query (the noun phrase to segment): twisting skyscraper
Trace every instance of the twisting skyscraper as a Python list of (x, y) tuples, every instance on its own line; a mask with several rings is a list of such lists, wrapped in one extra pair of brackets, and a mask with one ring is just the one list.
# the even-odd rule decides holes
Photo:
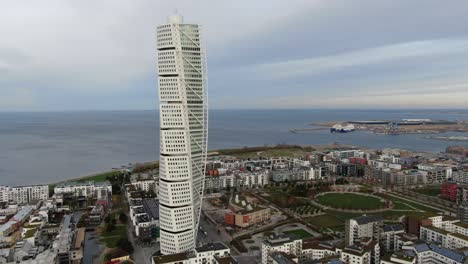
[(184, 24), (181, 16), (173, 15), (168, 18), (168, 23), (157, 27), (158, 72), (158, 79), (160, 106), (160, 171), (159, 190), (160, 212), (160, 242), (162, 254), (170, 254), (188, 251), (194, 249), (200, 216), (203, 190), (207, 149), (207, 120), (206, 65), (205, 54), (200, 39), (200, 29), (198, 25), (192, 24)]

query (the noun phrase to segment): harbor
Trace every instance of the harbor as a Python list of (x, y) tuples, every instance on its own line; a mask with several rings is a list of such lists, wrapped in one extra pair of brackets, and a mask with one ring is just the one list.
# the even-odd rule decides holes
[(311, 126), (319, 126), (329, 128), (332, 133), (334, 132), (345, 133), (357, 130), (364, 131), (371, 131), (376, 134), (383, 135), (415, 134), (436, 134), (448, 132), (468, 132), (468, 121), (462, 121), (441, 120), (425, 119), (401, 119), (399, 120), (369, 120), (347, 121), (332, 121), (316, 123), (310, 123)]
[(435, 140), (447, 141), (464, 142), (468, 142), (468, 136), (428, 136), (424, 138)]

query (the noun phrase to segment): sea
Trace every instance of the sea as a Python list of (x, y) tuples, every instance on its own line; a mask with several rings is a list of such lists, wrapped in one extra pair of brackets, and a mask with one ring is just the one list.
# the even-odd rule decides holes
[[(157, 160), (159, 154), (158, 111), (92, 111), (70, 112), (0, 112), (0, 185), (13, 185), (46, 184), (108, 170), (132, 163)], [(447, 120), (468, 120), (468, 110), (352, 110), (322, 109), (320, 110), (212, 110), (209, 114), (209, 149), (240, 148), (247, 146), (260, 146), (282, 144), (292, 144), (309, 145), (338, 143), (373, 148), (396, 148), (437, 153), (452, 145), (461, 145), (468, 146), (467, 142), (455, 142), (431, 140), (423, 137), (431, 135), (377, 135), (367, 131), (359, 131), (343, 134), (331, 134), (328, 129), (304, 133), (291, 133), (288, 129), (310, 127), (309, 123), (331, 121), (399, 119), (408, 118), (427, 118)], [(468, 135), (468, 133), (444, 133), (437, 136), (452, 135)]]

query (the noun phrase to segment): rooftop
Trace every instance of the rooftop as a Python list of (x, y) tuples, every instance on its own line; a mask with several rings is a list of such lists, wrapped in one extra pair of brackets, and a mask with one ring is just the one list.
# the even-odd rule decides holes
[(146, 199), (142, 200), (142, 204), (144, 208), (145, 211), (150, 219), (159, 219), (159, 202), (158, 200), (153, 198), (148, 198), (150, 199)]
[(468, 230), (468, 223), (460, 222), (456, 222), (452, 224), (463, 228), (467, 228)]
[(145, 223), (149, 222), (149, 218), (147, 214), (140, 214), (142, 215), (138, 215), (136, 218), (136, 222), (139, 223)]
[(265, 239), (264, 239), (263, 243), (273, 247), (294, 241), (294, 238), (289, 235), (281, 234), (282, 235), (277, 235), (271, 236)]
[(462, 239), (468, 241), (468, 236), (458, 233), (450, 233), (449, 235)]
[(216, 243), (209, 243), (195, 249), (197, 253), (198, 252), (202, 252), (213, 251), (229, 249), (222, 243), (220, 242), (214, 242)]
[(238, 264), (237, 260), (235, 260), (232, 256), (228, 255), (229, 256), (218, 257), (220, 256), (215, 256), (215, 258), (218, 264)]
[(459, 262), (464, 262), (465, 258), (465, 256), (460, 253), (444, 248), (437, 246), (439, 245), (434, 244), (430, 244), (429, 247), (432, 251), (444, 256), (452, 260)]
[(400, 231), (404, 231), (404, 229), (403, 225), (399, 224), (395, 224), (391, 225), (384, 225), (383, 230), (385, 232), (391, 232)]
[(274, 252), (270, 254), (270, 256), (276, 263), (281, 264), (296, 264), (297, 262), (293, 260), (295, 257), (296, 256), (285, 254), (287, 253), (281, 252)]
[(24, 235), (24, 239), (30, 238), (34, 236), (35, 236), (36, 232), (37, 232), (37, 228), (34, 228), (27, 230)]
[(421, 244), (416, 244), (413, 246), (416, 252), (420, 253), (423, 252), (429, 251), (431, 250), (427, 244), (425, 243), (419, 243)]
[(435, 227), (436, 226), (421, 226), (421, 228), (424, 228), (429, 229), (436, 232), (446, 235), (450, 233), (450, 232), (447, 231), (443, 229)]
[(180, 253), (176, 254), (159, 256), (154, 256), (153, 258), (153, 262), (156, 264), (172, 263), (173, 262), (181, 261), (181, 262), (190, 258), (190, 257), (189, 253)]
[(86, 228), (78, 228), (76, 232), (76, 234), (74, 242), (74, 249), (78, 249), (81, 248), (83, 242), (85, 237), (85, 232)]
[(362, 215), (364, 216), (360, 216), (352, 219), (354, 220), (360, 225), (362, 225), (374, 222), (381, 222), (384, 220), (382, 216), (380, 215)]

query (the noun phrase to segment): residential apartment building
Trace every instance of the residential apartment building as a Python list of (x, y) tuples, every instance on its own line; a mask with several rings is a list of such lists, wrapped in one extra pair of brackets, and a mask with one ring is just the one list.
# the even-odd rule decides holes
[(381, 234), (380, 242), (383, 251), (388, 252), (395, 251), (396, 243), (395, 239), (397, 234), (401, 234), (405, 233), (405, 231), (403, 225), (399, 224), (395, 224), (393, 225), (384, 225)]
[(153, 191), (155, 192), (156, 190), (156, 182), (155, 180), (151, 178), (152, 179), (132, 179), (131, 184), (136, 187), (134, 188), (137, 190), (146, 192)]
[(49, 190), (48, 185), (34, 185), (30, 186), (18, 186), (14, 187), (8, 186), (0, 186), (0, 202), (6, 202), (12, 204), (24, 204), (28, 203), (32, 201), (40, 200), (44, 201), (49, 198)]
[(361, 238), (359, 242), (352, 245), (346, 246), (343, 250), (339, 252), (340, 254), (340, 260), (345, 263), (354, 264), (363, 264), (380, 263), (380, 247), (378, 241), (374, 240), (370, 238)]
[(359, 242), (361, 238), (372, 238), (376, 241), (379, 241), (381, 236), (383, 225), (383, 217), (379, 215), (373, 215), (365, 216), (366, 215), (347, 220), (345, 223), (345, 241), (346, 245), (352, 245), (355, 243)]
[(407, 246), (403, 246), (403, 250), (411, 250), (416, 256), (417, 261), (415, 262), (418, 264), (434, 263), (441, 264), (445, 263), (456, 264), (463, 264), (467, 262), (467, 257), (461, 252), (456, 251), (452, 250), (439, 246), (434, 243), (419, 242), (413, 245)]
[(216, 264), (235, 264), (239, 263), (230, 255), (230, 249), (222, 243), (218, 242), (210, 243), (200, 247), (198, 247), (193, 250), (185, 252), (173, 254), (152, 257), (152, 264), (201, 264), (205, 263)]
[(75, 196), (94, 197), (92, 198), (102, 199), (107, 198), (112, 196), (112, 185), (108, 181), (102, 182), (96, 182), (91, 181), (87, 182), (69, 182), (60, 184), (54, 187), (54, 194), (72, 194)]
[(283, 252), (287, 254), (297, 256), (301, 256), (302, 252), (302, 239), (297, 239), (290, 236), (284, 235), (276, 235), (265, 239), (262, 243), (261, 254), (262, 264), (271, 264), (273, 263), (269, 256), (272, 252)]

